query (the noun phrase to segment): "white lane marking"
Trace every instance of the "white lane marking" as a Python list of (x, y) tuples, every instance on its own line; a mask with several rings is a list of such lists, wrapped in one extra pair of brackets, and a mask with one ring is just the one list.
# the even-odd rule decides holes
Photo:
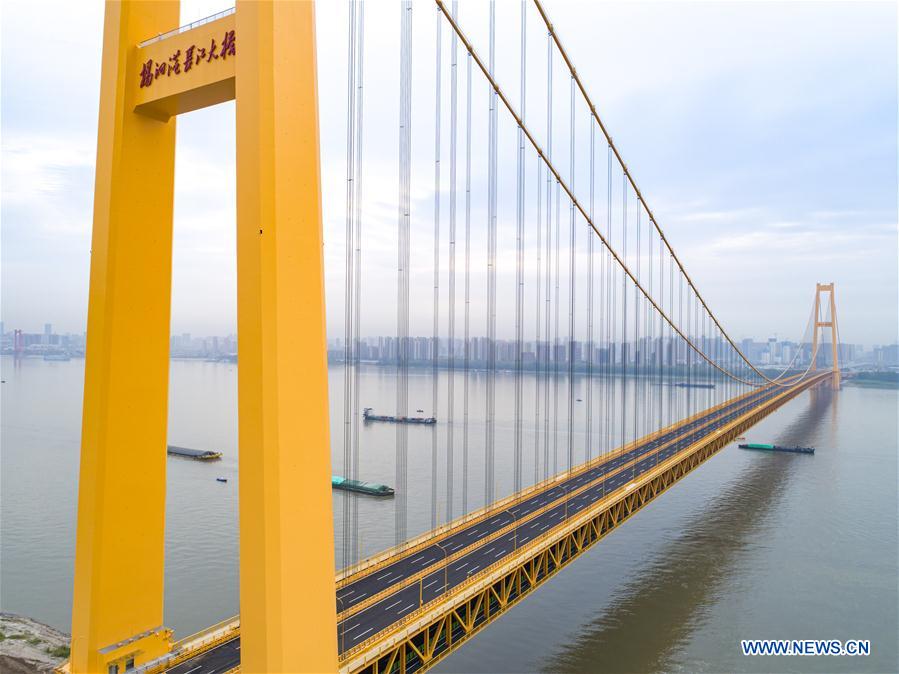
[(414, 604), (410, 604), (399, 612), (397, 613), (402, 613), (407, 611), (415, 606)]
[(366, 594), (368, 593), (361, 593), (357, 598), (357, 599), (361, 599), (368, 595)]
[(469, 573), (472, 573), (478, 570), (479, 566), (475, 565), (477, 566), (472, 567), (469, 571)]
[(410, 561), (410, 563), (414, 564), (424, 559), (425, 557), (425, 555), (421, 555), (421, 556), (417, 558)]
[(437, 582), (437, 579), (433, 580), (429, 583), (423, 586), (423, 589), (426, 589)]
[(391, 573), (393, 572), (388, 572), (376, 578), (376, 580), (380, 580), (393, 574)]
[(388, 610), (401, 603), (402, 600), (397, 600), (394, 604), (390, 604), (392, 605), (386, 607), (385, 610)]
[(498, 558), (506, 553), (502, 552), (497, 553), (494, 557), (494, 558)]
[(353, 627), (344, 630), (344, 634), (346, 634), (356, 629), (361, 626), (361, 623), (356, 623)]
[(460, 566), (456, 567), (455, 571), (456, 570), (462, 570), (466, 566), (468, 565), (468, 561)]
[(363, 637), (370, 632), (373, 631), (373, 628), (369, 628), (369, 629), (364, 632), (363, 632), (356, 636), (359, 638)]
[(350, 595), (355, 593), (355, 590), (350, 590), (350, 591), (343, 594), (344, 597), (349, 597)]
[(496, 547), (494, 546), (492, 546), (483, 551), (486, 553), (489, 553), (491, 551)]
[(190, 674), (190, 673), (202, 668), (202, 664), (198, 666), (193, 668), (184, 673), (185, 674)]
[(235, 649), (236, 650), (240, 650), (241, 646), (239, 645), (237, 645)]

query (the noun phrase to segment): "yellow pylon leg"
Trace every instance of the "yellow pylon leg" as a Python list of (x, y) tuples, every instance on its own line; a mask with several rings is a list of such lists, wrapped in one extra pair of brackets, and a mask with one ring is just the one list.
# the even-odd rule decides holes
[[(835, 294), (834, 283), (817, 283), (816, 288), (816, 294), (814, 310), (814, 321), (812, 353), (816, 355), (819, 345), (819, 328), (831, 328), (832, 370), (833, 368), (832, 388), (839, 389), (841, 384), (841, 376), (839, 360), (839, 337), (836, 313)], [(822, 321), (821, 314), (823, 303), (821, 297), (824, 292), (829, 293), (829, 305), (830, 321)], [(816, 370), (816, 362), (811, 365), (812, 370)]]
[(245, 672), (334, 672), (337, 665), (336, 621), (327, 378), (314, 16), (312, 2), (258, 2), (239, 0), (235, 20), (241, 55), (236, 61), (239, 393), (241, 670)]
[(138, 42), (178, 24), (179, 2), (122, 2), (106, 4), (91, 262), (72, 624), (71, 672), (107, 672), (109, 663), (120, 662), (119, 672), (132, 658), (137, 665), (167, 652), (169, 631), (161, 629), (163, 617), (163, 587), (167, 398), (169, 350), (175, 121), (164, 123), (133, 113), (130, 54)]

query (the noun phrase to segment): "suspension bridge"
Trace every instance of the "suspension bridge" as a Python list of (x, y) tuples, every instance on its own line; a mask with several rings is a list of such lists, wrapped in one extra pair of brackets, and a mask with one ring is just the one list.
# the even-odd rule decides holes
[[(460, 646), (764, 417), (813, 386), (840, 386), (838, 323), (833, 283), (818, 283), (802, 337), (778, 368), (753, 365), (702, 297), (638, 187), (540, 0), (494, 5), (464, 17), (457, 2), (399, 2), (376, 10), (395, 27), (395, 51), (365, 50), (372, 22), (362, 1), (347, 5), (345, 209), (339, 239), (342, 288), (326, 292), (323, 232), (314, 4), (240, 1), (235, 8), (178, 29), (178, 3), (122, 1), (106, 5), (73, 612), (71, 672), (211, 674), (228, 671), (405, 673), (426, 670)], [(175, 116), (230, 100), (236, 100), (241, 614), (178, 641), (162, 624), (165, 462)], [(339, 466), (346, 479), (362, 479), (363, 417), (395, 420), (394, 546), (370, 556), (361, 554), (358, 496), (346, 495), (339, 502), (337, 536), (330, 489), (331, 457), (325, 297), (341, 316), (342, 388), (329, 394), (342, 402)], [(384, 313), (396, 327), (378, 354), (393, 383), (392, 413), (370, 416), (361, 381), (366, 322)], [(410, 525), (410, 487), (409, 452), (424, 436), (430, 446), (430, 527)], [(391, 226), (372, 218), (370, 180), (384, 186), (383, 164), (364, 153), (374, 139), (393, 144)], [(389, 115), (373, 114), (363, 79), (379, 61), (398, 73)], [(410, 375), (429, 376), (430, 408), (422, 434), (410, 435), (418, 404), (410, 401)], [(512, 381), (509, 418), (497, 411), (497, 377)], [(432, 60), (426, 73), (412, 37), (425, 30)], [(496, 64), (501, 28), (521, 50)], [(133, 340), (140, 340), (147, 357), (131, 358)]]

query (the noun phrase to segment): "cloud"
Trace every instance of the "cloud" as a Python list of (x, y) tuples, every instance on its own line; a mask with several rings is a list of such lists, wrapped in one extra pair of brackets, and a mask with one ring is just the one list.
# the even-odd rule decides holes
[[(752, 336), (793, 331), (793, 316), (805, 316), (813, 282), (830, 274), (839, 283), (843, 334), (849, 341), (884, 342), (896, 340), (897, 158), (896, 7), (886, 3), (622, 3), (557, 2), (547, 8), (605, 122), (665, 232), (698, 285), (734, 333)], [(102, 19), (102, 3), (4, 4), (2, 117), (3, 319), (32, 330), (46, 321), (79, 329), (85, 309)], [(173, 327), (198, 334), (234, 331), (234, 104), (179, 117), (176, 179)], [(395, 330), (398, 123), (398, 5), (368, 4), (366, 34), (363, 205), (366, 312), (363, 333)], [(346, 3), (318, 3), (317, 14), (326, 271), (330, 330), (341, 333), (344, 264), (346, 95)], [(433, 247), (435, 10), (428, 2), (415, 4), (413, 87), (413, 266), (416, 325), (430, 331)], [(475, 67), (473, 84), (472, 195), (472, 302), (480, 312), (485, 278), (487, 86)], [(514, 283), (516, 128), (503, 109), (499, 115), (499, 259), (500, 312), (509, 311)], [(529, 4), (526, 122), (546, 148), (546, 33)], [(498, 3), (497, 78), (518, 109), (518, 3)], [(446, 307), (448, 253), (449, 29), (443, 24), (441, 286)], [(568, 181), (569, 79), (555, 59), (553, 160)], [(528, 148), (525, 256), (531, 266), (536, 262), (536, 159)], [(587, 111), (578, 108), (575, 181), (577, 197), (589, 204)], [(460, 3), (460, 22), (482, 55), (487, 51), (487, 4)], [(605, 143), (596, 135), (596, 219), (605, 227), (607, 190)], [(461, 296), (464, 136), (459, 137), (457, 296)], [(183, 1), (182, 22), (200, 18), (227, 6), (215, 0)], [(612, 243), (620, 250), (620, 176), (614, 176)], [(459, 50), (459, 132), (464, 132), (466, 58)], [(567, 203), (560, 204), (564, 244), (568, 225)], [(585, 270), (582, 250), (575, 263)]]
[(12, 217), (6, 228), (27, 227), (34, 235), (42, 237), (84, 235), (84, 196), (92, 192), (95, 151), (95, 141), (88, 136), (76, 137), (46, 135), (5, 133), (2, 143), (2, 197), (4, 210), (9, 209), (10, 214), (27, 212), (27, 219)]

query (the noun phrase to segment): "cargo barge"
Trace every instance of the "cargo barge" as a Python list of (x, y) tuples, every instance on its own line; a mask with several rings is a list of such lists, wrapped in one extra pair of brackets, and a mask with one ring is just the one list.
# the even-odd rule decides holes
[(435, 417), (410, 417), (402, 416), (382, 415), (374, 414), (372, 408), (368, 407), (363, 409), (363, 420), (367, 422), (375, 421), (396, 423), (419, 424), (425, 424), (427, 425), (436, 424), (437, 420)]
[(207, 450), (200, 450), (168, 445), (167, 448), (167, 454), (172, 455), (181, 456), (201, 461), (209, 461), (221, 459), (223, 453)]
[(338, 476), (332, 476), (332, 488), (339, 489), (376, 496), (393, 496), (395, 492), (393, 488), (385, 485), (348, 479)]
[(679, 382), (675, 384), (676, 387), (685, 388), (713, 389), (715, 388), (715, 384), (703, 383), (697, 383)]
[(742, 449), (769, 451), (774, 451), (796, 453), (814, 454), (816, 448), (810, 447), (787, 447), (763, 443), (744, 443), (737, 446)]

